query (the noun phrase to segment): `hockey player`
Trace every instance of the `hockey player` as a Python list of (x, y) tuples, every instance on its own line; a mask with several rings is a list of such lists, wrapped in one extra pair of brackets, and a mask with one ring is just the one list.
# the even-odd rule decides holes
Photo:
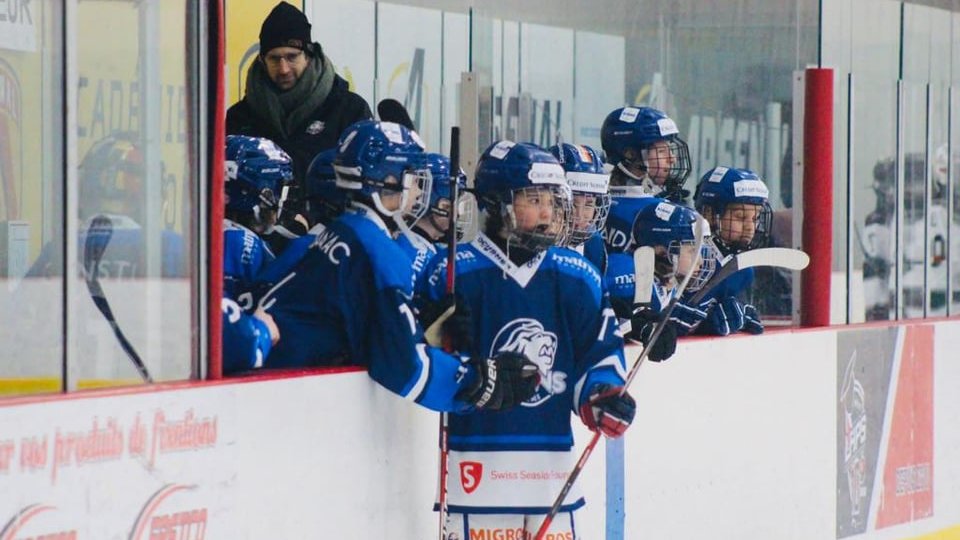
[(611, 201), (609, 193), (609, 174), (604, 169), (603, 163), (598, 153), (590, 146), (561, 143), (550, 148), (550, 152), (557, 158), (565, 172), (565, 176), (573, 198), (566, 245), (581, 254), (597, 268), (602, 276), (606, 271), (607, 255), (602, 234), (610, 208)]
[(677, 202), (686, 197), (683, 186), (691, 170), (688, 146), (680, 137), (675, 123), (661, 111), (647, 107), (627, 107), (613, 110), (605, 120), (601, 129), (601, 141), (608, 163), (613, 166), (610, 181), (610, 192), (613, 199), (604, 239), (610, 252), (632, 252), (633, 247), (630, 243), (634, 217), (645, 203), (641, 199), (651, 196), (661, 197)]
[(275, 257), (259, 235), (268, 231), (275, 221), (277, 211), (282, 205), (281, 195), (283, 186), (293, 178), (290, 158), (270, 140), (230, 134), (226, 140), (225, 178), (224, 260), (223, 317), (223, 370), (227, 374), (261, 367), (272, 346), (279, 340), (279, 332), (270, 315), (254, 306), (254, 286), (256, 278)]
[[(398, 244), (412, 262), (413, 266), (415, 284), (420, 281), (429, 262), (437, 252), (437, 243), (442, 241), (447, 233), (450, 225), (452, 203), (450, 189), (450, 159), (438, 153), (427, 153), (425, 156), (427, 169), (431, 177), (428, 203), (422, 208), (413, 207), (404, 218), (406, 227), (401, 227), (397, 239)], [(462, 172), (458, 176), (458, 189), (462, 194), (466, 187), (466, 177)]]
[[(716, 264), (721, 265), (722, 258), (767, 245), (771, 228), (772, 212), (768, 202), (768, 189), (760, 177), (750, 170), (719, 166), (707, 171), (698, 184), (695, 200), (696, 208), (710, 224), (717, 253)], [(678, 323), (678, 331), (682, 336), (694, 332), (711, 335), (726, 335), (740, 331), (759, 335), (764, 329), (757, 308), (739, 298), (754, 282), (754, 269), (745, 269), (729, 277), (708, 293), (706, 297), (695, 306), (682, 302), (675, 308), (673, 317)]]
[[(687, 273), (693, 273), (685, 291), (698, 291), (714, 271), (715, 248), (709, 238), (709, 227), (704, 227), (700, 261), (694, 264), (696, 249), (695, 223), (703, 218), (693, 210), (662, 199), (650, 197), (635, 217), (632, 242), (638, 247), (647, 246), (654, 248), (655, 258), (653, 290), (650, 305), (633, 305), (635, 285), (633, 277), (635, 271), (632, 253), (611, 253), (605, 283), (618, 317), (631, 320), (631, 333), (626, 337), (647, 343), (661, 317), (662, 310), (677, 293), (677, 287)], [(677, 332), (676, 308), (669, 322), (648, 356), (652, 361), (661, 361), (670, 357), (675, 351)]]
[[(548, 151), (532, 144), (501, 141), (490, 146), (478, 160), (474, 190), (485, 219), (484, 230), (470, 243), (458, 246), (455, 284), (458, 307), (476, 315), (466, 327), (473, 330), (452, 337), (456, 348), (489, 357), (509, 351), (521, 351), (538, 365), (541, 381), (534, 395), (510, 411), (451, 416), (449, 427), (449, 470), (460, 471), (459, 481), (450, 480), (448, 490), (450, 518), (448, 530), (462, 538), (493, 538), (502, 531), (512, 531), (516, 538), (527, 538), (537, 529), (573, 464), (570, 413), (574, 410), (588, 427), (614, 438), (622, 435), (634, 418), (635, 404), (629, 394), (620, 397), (624, 374), (623, 343), (612, 311), (601, 291), (599, 272), (578, 253), (556, 247), (564, 238), (571, 198), (562, 167)], [(571, 497), (549, 530), (554, 538), (575, 538), (573, 511), (585, 504), (578, 494)], [(430, 265), (428, 300), (439, 301), (445, 296), (446, 253), (442, 250)], [(493, 482), (490, 471), (505, 471)]]
[(518, 351), (463, 357), (449, 354), (424, 343), (422, 329), (413, 316), (410, 266), (398, 263), (406, 258), (391, 236), (399, 213), (407, 206), (411, 188), (424, 165), (422, 144), (412, 131), (389, 122), (363, 121), (352, 125), (343, 136), (334, 164), (337, 176), (337, 186), (349, 192), (349, 209), (320, 234), (295, 269), (277, 283), (262, 303), (274, 318), (283, 337), (267, 359), (267, 367), (367, 365), (369, 376), (391, 391), (436, 411), (499, 410), (529, 398), (537, 384), (536, 367)]

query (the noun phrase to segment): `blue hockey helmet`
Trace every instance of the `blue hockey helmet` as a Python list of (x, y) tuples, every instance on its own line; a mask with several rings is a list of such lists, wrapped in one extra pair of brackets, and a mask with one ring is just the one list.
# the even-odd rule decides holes
[(667, 196), (678, 194), (691, 171), (691, 162), (687, 143), (680, 138), (676, 123), (663, 112), (650, 107), (625, 107), (614, 110), (606, 117), (601, 128), (602, 147), (609, 162), (633, 181), (643, 183), (645, 176), (656, 187), (656, 191), (663, 191)]
[[(657, 250), (656, 274), (662, 281), (677, 276), (682, 276), (691, 271), (695, 272), (687, 286), (687, 291), (695, 291), (702, 287), (713, 273), (716, 261), (716, 248), (710, 240), (710, 228), (706, 221), (694, 210), (666, 200), (658, 200), (640, 209), (636, 216), (633, 227), (633, 240), (636, 246), (648, 246), (661, 249)], [(702, 224), (703, 239), (699, 263), (693, 264), (698, 239), (696, 235), (696, 225), (698, 221)]]
[(307, 208), (311, 225), (318, 222), (328, 224), (337, 218), (344, 210), (347, 200), (346, 192), (337, 188), (336, 183), (336, 177), (333, 165), (337, 152), (336, 147), (318, 153), (311, 162), (306, 172), (305, 189)]
[(226, 140), (225, 173), (226, 209), (243, 214), (252, 214), (257, 222), (261, 221), (264, 211), (279, 211), (283, 202), (283, 188), (293, 180), (293, 169), (290, 157), (271, 140), (263, 138), (238, 135), (229, 135)]
[(757, 174), (749, 170), (718, 166), (708, 171), (699, 181), (695, 197), (695, 207), (710, 223), (714, 236), (713, 241), (724, 254), (737, 253), (746, 250), (764, 246), (769, 238), (772, 219), (772, 212), (768, 202), (769, 192), (767, 187)]
[[(337, 186), (369, 200), (377, 211), (386, 216), (395, 217), (407, 214), (415, 207), (426, 208), (425, 204), (416, 202), (420, 198), (427, 199), (430, 191), (430, 179), (427, 173), (423, 142), (416, 133), (396, 123), (371, 120), (363, 120), (348, 127), (341, 137), (334, 165)], [(388, 196), (400, 196), (396, 200), (387, 202), (383, 199)]]
[(582, 244), (595, 234), (603, 230), (610, 210), (611, 200), (609, 193), (609, 173), (605, 172), (602, 160), (597, 152), (589, 146), (561, 143), (550, 148), (550, 152), (556, 157), (565, 171), (565, 176), (573, 197), (572, 211), (570, 215), (569, 233), (567, 240), (568, 245), (575, 246)]
[[(495, 143), (486, 149), (478, 160), (475, 178), (475, 190), (480, 208), (495, 220), (502, 219), (507, 241), (534, 251), (540, 251), (552, 245), (558, 245), (564, 241), (567, 230), (567, 217), (571, 209), (571, 194), (566, 182), (564, 171), (555, 157), (548, 151), (531, 143), (519, 143), (503, 140)], [(535, 224), (527, 221), (533, 207), (540, 210)]]
[[(447, 228), (436, 221), (437, 218), (445, 218), (450, 216), (449, 206), (445, 208), (440, 204), (444, 200), (450, 201), (451, 197), (450, 181), (451, 175), (451, 161), (447, 156), (437, 153), (426, 153), (427, 168), (431, 175), (431, 189), (427, 212), (427, 216), (438, 231), (445, 232)], [(467, 178), (462, 168), (456, 178), (457, 186), (457, 229), (461, 239), (473, 222), (475, 202), (472, 194), (467, 191)]]

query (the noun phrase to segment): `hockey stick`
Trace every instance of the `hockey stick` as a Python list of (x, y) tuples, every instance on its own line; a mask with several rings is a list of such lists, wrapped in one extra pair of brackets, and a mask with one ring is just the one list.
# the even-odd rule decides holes
[(153, 381), (144, 363), (120, 328), (117, 322), (99, 281), (99, 264), (111, 239), (113, 231), (112, 220), (101, 213), (93, 218), (88, 228), (84, 245), (83, 264), (86, 275), (85, 280), (91, 298), (110, 325), (121, 347), (133, 363), (143, 380), (149, 384)]
[[(455, 126), (451, 128), (451, 162), (449, 183), (450, 195), (450, 218), (448, 222), (447, 239), (448, 243), (446, 293), (450, 298), (454, 311), (456, 306), (455, 285), (456, 255), (457, 239), (456, 225), (458, 206), (457, 202), (458, 194), (458, 183), (460, 167), (460, 136), (459, 127)], [(447, 486), (449, 451), (449, 414), (441, 411), (440, 420), (440, 451), (439, 462), (440, 472), (438, 504), (439, 508), (439, 540), (447, 540), (447, 532), (448, 511), (447, 502)], [(448, 338), (444, 337), (444, 349), (450, 352), (453, 348)]]
[(764, 266), (778, 267), (793, 270), (803, 270), (809, 263), (809, 256), (801, 250), (786, 248), (761, 248), (740, 253), (729, 260), (708, 280), (706, 284), (685, 303), (695, 306), (714, 288), (721, 282), (738, 271), (753, 267)]
[[(544, 540), (548, 529), (600, 439), (602, 433), (598, 429), (587, 444), (545, 518), (534, 536), (535, 540)], [(669, 317), (695, 271), (691, 271), (686, 274), (667, 305), (662, 311), (661, 318), (628, 374), (620, 393), (621, 397), (625, 394), (642, 364), (669, 322)], [(636, 254), (639, 248), (634, 253), (634, 259), (636, 276), (635, 283), (635, 300), (649, 299), (652, 292), (653, 259), (647, 251), (640, 255)], [(694, 228), (697, 241), (695, 254), (690, 268), (695, 269), (700, 261), (704, 235), (704, 220), (699, 218)], [(645, 280), (648, 286), (642, 286), (641, 280)]]

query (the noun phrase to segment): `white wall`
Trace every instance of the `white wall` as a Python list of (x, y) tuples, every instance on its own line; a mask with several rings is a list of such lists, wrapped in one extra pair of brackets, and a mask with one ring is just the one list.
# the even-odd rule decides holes
[[(431, 508), (436, 479), (437, 416), (379, 389), (362, 371), (325, 375), (163, 387), (140, 393), (77, 394), (50, 401), (7, 402), (0, 406), (0, 486), (0, 538), (23, 538), (74, 531), (77, 538), (147, 538), (171, 530), (183, 538), (259, 538), (418, 539), (435, 535), (436, 520)], [(923, 440), (932, 445), (932, 516), (921, 518), (923, 505), (916, 503), (914, 521), (878, 529), (879, 488), (875, 488), (863, 508), (871, 513), (860, 539), (910, 538), (960, 525), (960, 395), (955, 390), (960, 374), (955, 352), (960, 346), (960, 320), (905, 326), (872, 325), (813, 331), (779, 331), (758, 337), (682, 340), (676, 357), (667, 363), (644, 365), (632, 393), (638, 400), (638, 418), (626, 438), (626, 538), (714, 539), (755, 538), (838, 538), (843, 468), (842, 404), (838, 399), (851, 349), (857, 359), (854, 375), (863, 385), (867, 411), (881, 411), (880, 420), (868, 414), (870, 438), (880, 450), (868, 479), (879, 481), (896, 454), (885, 449), (903, 441), (902, 431), (888, 421), (905, 406), (919, 419), (908, 426), (914, 456), (921, 456)], [(577, 516), (584, 539), (605, 538), (604, 452), (596, 452), (582, 477), (589, 506)], [(923, 431), (921, 410), (923, 378), (903, 366), (931, 366), (931, 357), (912, 345), (932, 326), (932, 429)], [(914, 388), (909, 400), (892, 398)], [(579, 442), (588, 439), (577, 421)], [(886, 491), (886, 503), (900, 496)], [(136, 441), (143, 442), (143, 456), (138, 455)]]

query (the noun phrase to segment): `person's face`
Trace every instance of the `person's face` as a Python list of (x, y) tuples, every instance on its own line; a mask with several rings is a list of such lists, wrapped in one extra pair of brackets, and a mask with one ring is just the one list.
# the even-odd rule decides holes
[(308, 61), (304, 51), (296, 48), (283, 46), (274, 48), (267, 52), (262, 58), (267, 70), (268, 75), (272, 82), (280, 89), (285, 91), (291, 89), (297, 82), (307, 67)]
[(647, 169), (647, 174), (654, 183), (658, 185), (662, 185), (667, 181), (676, 161), (676, 157), (671, 149), (671, 145), (666, 141), (658, 141), (649, 148), (643, 150), (643, 156)]
[[(391, 213), (399, 209), (403, 203), (402, 191), (391, 189), (380, 189), (380, 201), (384, 210)], [(384, 182), (385, 185), (394, 186), (399, 186), (401, 182), (392, 176), (387, 178)]]
[(757, 223), (761, 213), (761, 207), (753, 204), (734, 203), (727, 205), (721, 217), (721, 225), (719, 229), (720, 238), (729, 245), (740, 245), (745, 246), (749, 245), (755, 235)]
[(573, 200), (572, 225), (574, 230), (580, 232), (588, 231), (592, 224), (597, 212), (597, 197), (593, 195), (581, 194), (573, 194)]
[(702, 265), (702, 260), (697, 255), (696, 245), (684, 244), (680, 246), (680, 251), (677, 262), (677, 268), (676, 272), (679, 280), (689, 274), (698, 272)]
[(548, 188), (528, 188), (514, 193), (513, 202), (513, 209), (517, 230), (523, 232), (535, 232), (558, 233), (560, 229), (559, 219), (555, 219), (555, 204), (554, 195)]
[(432, 222), (439, 233), (445, 233), (448, 231), (450, 224), (450, 219), (451, 203), (449, 199), (442, 198), (437, 201), (436, 208), (447, 214), (443, 215), (436, 213), (432, 213)]

